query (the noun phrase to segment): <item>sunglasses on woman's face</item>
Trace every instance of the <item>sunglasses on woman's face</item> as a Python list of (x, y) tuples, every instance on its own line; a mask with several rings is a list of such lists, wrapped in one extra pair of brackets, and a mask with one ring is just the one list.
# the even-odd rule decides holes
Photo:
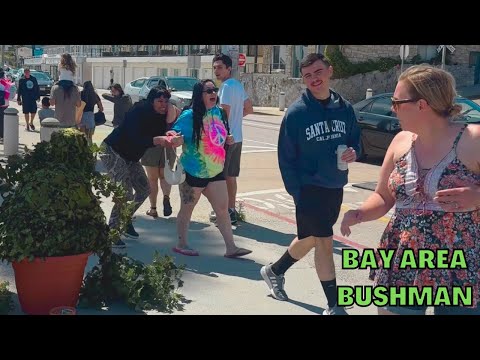
[(205, 90), (202, 92), (206, 92), (208, 94), (212, 94), (213, 92), (218, 93), (219, 89), (220, 88), (209, 88)]
[(394, 99), (392, 96), (391, 98), (392, 106), (393, 106), (395, 110), (400, 104), (407, 103), (417, 102), (420, 99)]

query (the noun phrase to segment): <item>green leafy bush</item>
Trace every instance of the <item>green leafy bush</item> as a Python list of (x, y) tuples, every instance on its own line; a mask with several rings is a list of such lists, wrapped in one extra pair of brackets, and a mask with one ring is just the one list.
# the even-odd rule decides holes
[[(64, 256), (90, 252), (100, 253), (108, 249), (113, 241), (120, 236), (118, 230), (109, 229), (101, 205), (101, 195), (108, 196), (114, 193), (114, 201), (120, 202), (122, 208), (123, 228), (128, 217), (129, 206), (125, 204), (125, 192), (122, 187), (113, 183), (107, 175), (103, 175), (95, 171), (95, 157), (89, 147), (83, 134), (74, 129), (66, 129), (52, 135), (51, 141), (37, 144), (33, 151), (27, 150), (25, 156), (13, 156), (9, 158), (6, 168), (0, 167), (0, 194), (4, 199), (0, 213), (0, 258), (11, 262), (26, 259), (32, 260), (36, 257)], [(93, 189), (98, 190), (94, 195)]]
[(380, 71), (384, 72), (389, 70), (399, 63), (399, 59), (383, 57), (376, 60), (368, 60), (364, 62), (356, 63), (352, 63), (341, 51), (338, 45), (327, 45), (324, 54), (334, 69), (333, 78), (336, 79), (349, 77), (358, 74), (362, 74), (374, 71)]
[[(103, 262), (110, 265), (110, 269), (106, 271), (105, 267), (99, 266), (94, 267), (85, 278), (80, 295), (80, 306), (100, 308), (108, 305), (115, 301), (125, 302), (130, 308), (137, 311), (150, 310), (156, 310), (162, 312), (171, 312), (176, 309), (182, 309), (185, 298), (174, 290), (184, 284), (180, 278), (185, 266), (177, 267), (170, 256), (161, 256), (156, 250), (152, 264), (146, 265), (141, 262), (128, 257), (113, 253), (110, 260)], [(108, 272), (108, 282), (105, 276)]]

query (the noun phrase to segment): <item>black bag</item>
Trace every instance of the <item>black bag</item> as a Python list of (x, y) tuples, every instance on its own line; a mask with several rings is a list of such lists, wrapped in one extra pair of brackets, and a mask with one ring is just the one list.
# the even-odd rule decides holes
[(106, 118), (104, 113), (99, 111), (94, 114), (94, 119), (96, 127), (97, 126), (104, 125), (106, 121)]

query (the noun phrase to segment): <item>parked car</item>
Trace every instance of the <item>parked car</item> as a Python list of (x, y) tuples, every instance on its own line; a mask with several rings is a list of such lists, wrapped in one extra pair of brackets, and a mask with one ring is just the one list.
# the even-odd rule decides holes
[[(147, 78), (139, 78), (128, 84), (125, 88), (125, 92), (131, 96), (134, 103), (146, 98), (150, 90), (157, 85), (163, 86), (171, 91), (171, 97), (170, 101), (179, 108), (181, 109), (191, 103), (193, 87), (199, 80), (193, 77), (177, 76), (179, 77), (161, 76), (152, 76)], [(135, 93), (141, 83), (142, 85), (136, 96)], [(126, 91), (128, 85), (130, 90)]]
[[(395, 135), (402, 130), (395, 113), (391, 109), (392, 104), (391, 99), (394, 93), (382, 93), (361, 101), (353, 105), (356, 115), (358, 123), (361, 129), (361, 151), (358, 158), (363, 159), (367, 156), (375, 156), (384, 157), (387, 149)], [(469, 99), (457, 95), (456, 103), (462, 105), (462, 116), (455, 121), (471, 123), (480, 123), (480, 105)]]
[[(50, 74), (40, 71), (36, 71), (32, 70), (31, 69), (30, 74), (36, 78), (39, 86), (40, 94), (45, 96), (50, 94), (52, 86), (53, 86), (54, 82), (49, 75)], [(22, 75), (17, 78), (15, 82), (15, 83), (18, 89), (20, 77), (23, 77), (23, 72)]]
[(133, 103), (138, 102), (139, 100), (139, 93), (144, 84), (148, 78), (149, 77), (144, 77), (131, 81), (132, 82), (126, 84), (124, 89), (124, 93), (130, 95), (131, 98)]

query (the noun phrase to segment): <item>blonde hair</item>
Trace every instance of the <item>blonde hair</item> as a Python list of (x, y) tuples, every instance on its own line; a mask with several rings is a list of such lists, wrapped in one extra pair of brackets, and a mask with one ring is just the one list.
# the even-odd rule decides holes
[(405, 70), (399, 77), (399, 81), (403, 81), (407, 84), (409, 95), (415, 99), (424, 99), (437, 114), (444, 117), (455, 117), (461, 112), (462, 107), (454, 102), (457, 95), (454, 77), (447, 71), (427, 65), (415, 65)]
[(66, 53), (65, 53), (61, 55), (60, 62), (60, 67), (65, 69), (71, 71), (74, 76), (75, 74), (76, 68), (77, 66), (70, 54)]

